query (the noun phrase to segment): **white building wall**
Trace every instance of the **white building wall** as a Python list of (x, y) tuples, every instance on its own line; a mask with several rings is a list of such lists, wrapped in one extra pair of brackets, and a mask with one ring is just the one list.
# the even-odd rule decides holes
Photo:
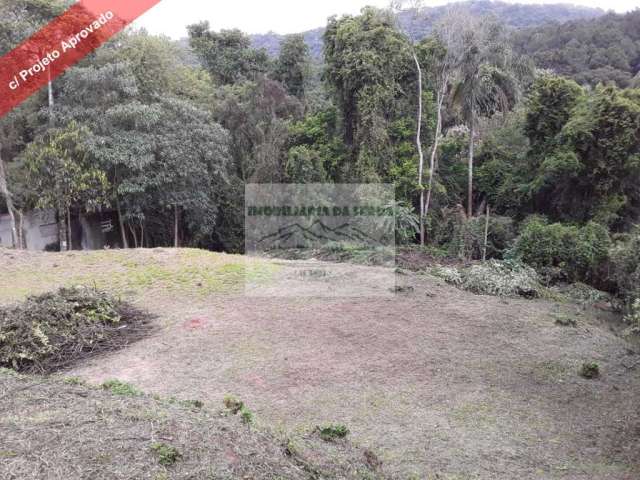
[[(24, 228), (26, 241), (28, 250), (43, 251), (47, 245), (54, 243), (58, 241), (58, 228), (55, 217), (55, 211), (51, 210), (40, 210), (24, 214)], [(11, 224), (9, 215), (0, 215), (0, 246), (7, 247), (11, 247), (12, 243)]]

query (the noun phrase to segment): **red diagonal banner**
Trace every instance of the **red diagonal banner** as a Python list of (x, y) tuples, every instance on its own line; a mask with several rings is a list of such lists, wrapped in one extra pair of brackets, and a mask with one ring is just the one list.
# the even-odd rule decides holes
[(27, 40), (0, 59), (0, 117), (4, 116), (34, 93), (93, 51), (102, 45), (161, 0), (81, 0)]

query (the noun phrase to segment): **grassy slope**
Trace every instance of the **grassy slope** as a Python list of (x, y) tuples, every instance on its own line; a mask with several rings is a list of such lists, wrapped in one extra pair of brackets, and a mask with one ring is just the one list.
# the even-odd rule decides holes
[[(225, 393), (236, 392), (257, 411), (257, 419), (291, 432), (311, 463), (337, 477), (363, 462), (364, 454), (344, 445), (319, 444), (326, 450), (314, 451), (313, 425), (336, 420), (350, 427), (353, 440), (376, 451), (390, 470), (407, 479), (410, 472), (442, 472), (438, 478), (608, 479), (625, 480), (640, 473), (637, 404), (640, 370), (626, 344), (575, 306), (539, 301), (474, 296), (420, 275), (403, 275), (416, 289), (391, 300), (365, 301), (255, 300), (242, 297), (244, 273), (268, 281), (274, 264), (227, 255), (190, 250), (159, 250), (77, 252), (58, 254), (0, 251), (0, 305), (65, 285), (89, 284), (119, 294), (158, 315), (163, 332), (101, 362), (78, 375), (107, 370), (110, 378), (129, 378), (150, 392), (208, 401), (205, 411), (199, 412), (147, 398), (119, 399), (100, 391), (53, 382), (0, 376), (0, 424), (0, 479), (13, 470), (16, 478), (47, 478), (42, 469), (53, 472), (49, 478), (234, 478), (304, 478), (318, 476), (284, 454), (281, 441), (263, 434), (250, 434), (237, 418), (217, 419), (216, 408)], [(148, 448), (157, 439), (175, 444), (185, 456), (183, 464), (164, 471)], [(605, 370), (602, 380), (582, 380), (576, 373), (581, 361), (596, 359)], [(579, 329), (553, 325), (556, 312), (579, 316)], [(209, 326), (197, 331), (188, 328), (189, 319), (204, 319)], [(305, 342), (293, 334), (303, 323)], [(371, 478), (360, 471), (354, 478)], [(200, 361), (200, 352), (207, 352), (206, 361)]]
[[(147, 396), (123, 397), (85, 386), (69, 384), (59, 380), (12, 375), (7, 371), (0, 371), (0, 478), (15, 479), (132, 478), (161, 480), (167, 478), (213, 479), (260, 478), (377, 478), (366, 464), (366, 457), (347, 443), (327, 444), (311, 434), (307, 439), (296, 439), (287, 452), (285, 440), (243, 425), (238, 418), (221, 416), (217, 406), (207, 405), (201, 410)], [(174, 298), (200, 300), (207, 296), (242, 292), (244, 274), (268, 280), (272, 265), (238, 256), (210, 253), (196, 250), (110, 251), (76, 252), (57, 254), (9, 251), (0, 249), (0, 305), (14, 303), (30, 295), (53, 290), (61, 286), (93, 285), (147, 307)], [(151, 449), (153, 442), (164, 442), (177, 447), (184, 457), (174, 467), (161, 466)]]
[(270, 271), (274, 268), (269, 263), (247, 259), (241, 256), (220, 254), (188, 249), (124, 250), (81, 252), (73, 252), (58, 254), (13, 251), (0, 249), (0, 304), (14, 303), (30, 295), (46, 292), (62, 286), (90, 285), (132, 299), (159, 293), (172, 293), (199, 298), (213, 294), (241, 292), (245, 275), (268, 279)]
[[(313, 434), (292, 444), (243, 424), (239, 418), (206, 405), (202, 409), (186, 403), (142, 395), (124, 396), (70, 381), (65, 381), (15, 375), (7, 371), (0, 371), (0, 478), (9, 480), (90, 478), (95, 479), (247, 479), (370, 478), (380, 478), (367, 466), (364, 454), (352, 448), (348, 442), (326, 443)], [(163, 465), (152, 447), (159, 443), (175, 448), (182, 457), (173, 465)]]

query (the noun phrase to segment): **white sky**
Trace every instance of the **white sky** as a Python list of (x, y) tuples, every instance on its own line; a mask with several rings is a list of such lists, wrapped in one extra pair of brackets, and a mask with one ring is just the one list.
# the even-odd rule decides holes
[[(214, 30), (236, 28), (248, 33), (265, 33), (271, 31), (284, 34), (289, 33), (296, 33), (324, 26), (328, 17), (335, 14), (356, 13), (365, 5), (373, 5), (383, 7), (389, 4), (389, 0), (206, 0), (163, 0), (138, 20), (135, 25), (144, 27), (152, 33), (169, 35), (174, 38), (186, 37), (186, 25), (207, 19)], [(625, 12), (640, 7), (640, 0), (565, 0), (506, 0), (512, 3), (570, 3)], [(445, 0), (426, 0), (422, 3), (426, 6), (441, 5), (449, 2)]]

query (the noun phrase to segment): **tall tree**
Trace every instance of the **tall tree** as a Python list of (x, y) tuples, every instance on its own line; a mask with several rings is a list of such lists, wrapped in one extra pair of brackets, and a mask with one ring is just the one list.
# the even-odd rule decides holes
[(306, 86), (310, 75), (310, 60), (309, 49), (305, 41), (304, 35), (289, 35), (285, 37), (281, 45), (280, 54), (275, 64), (274, 77), (286, 87), (288, 94), (296, 97), (303, 102), (305, 101)]
[(222, 85), (230, 85), (243, 80), (251, 80), (268, 71), (269, 67), (269, 57), (264, 49), (259, 50), (252, 48), (250, 38), (239, 30), (223, 30), (219, 32), (211, 31), (209, 23), (205, 21), (188, 27), (190, 45), (216, 82)]
[[(35, 113), (39, 108), (43, 100), (38, 93), (36, 99), (32, 98), (0, 120), (0, 184), (0, 192), (9, 213), (14, 247), (22, 248), (22, 234), (19, 222), (15, 219), (23, 217), (21, 210), (14, 200), (16, 190), (10, 181), (6, 166), (10, 162), (21, 152), (33, 129), (38, 124)], [(0, 54), (4, 55), (14, 48), (61, 12), (70, 2), (55, 0), (17, 0), (9, 2), (0, 2)], [(49, 82), (47, 100), (50, 110), (53, 104), (52, 83)]]
[(459, 60), (458, 75), (452, 95), (453, 103), (459, 107), (469, 131), (468, 162), (467, 215), (470, 219), (473, 215), (474, 150), (479, 116), (489, 117), (499, 111), (506, 112), (515, 105), (519, 92), (518, 80), (516, 75), (518, 64), (508, 46), (503, 26), (486, 19), (479, 20), (459, 12), (457, 18), (451, 17), (455, 23), (453, 27), (461, 36), (463, 49)]
[(349, 162), (345, 167), (344, 179), (362, 181), (379, 179), (388, 169), (391, 156), (388, 126), (391, 119), (398, 115), (396, 101), (404, 92), (405, 79), (412, 71), (413, 60), (405, 37), (397, 30), (392, 12), (368, 7), (362, 10), (361, 15), (330, 19), (324, 38), (326, 68), (324, 79), (333, 95), (342, 117), (345, 144), (350, 151)]
[(88, 212), (106, 204), (108, 182), (105, 172), (97, 168), (86, 146), (90, 132), (74, 123), (70, 123), (65, 129), (51, 129), (44, 137), (29, 145), (23, 155), (31, 189), (38, 198), (38, 207), (43, 208), (55, 208), (58, 214), (59, 224), (59, 237), (61, 250), (69, 250), (73, 247), (70, 227), (72, 206)]

